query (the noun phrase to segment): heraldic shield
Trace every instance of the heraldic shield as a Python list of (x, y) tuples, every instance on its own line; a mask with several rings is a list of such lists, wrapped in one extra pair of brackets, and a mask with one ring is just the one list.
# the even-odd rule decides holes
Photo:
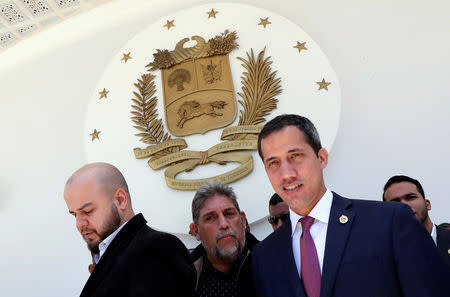
[[(152, 169), (156, 170), (167, 167), (164, 173), (167, 185), (176, 190), (197, 190), (203, 183), (213, 180), (223, 183), (230, 183), (240, 179), (249, 174), (253, 169), (253, 156), (248, 151), (257, 149), (257, 136), (263, 127), (259, 124), (265, 121), (264, 117), (276, 108), (277, 101), (274, 97), (281, 92), (280, 80), (270, 68), (270, 57), (264, 58), (265, 49), (255, 57), (253, 50), (247, 53), (247, 59), (238, 57), (246, 71), (242, 75), (243, 92), (238, 94), (243, 98), (239, 102), (243, 107), (237, 126), (224, 128), (220, 137), (221, 142), (210, 147), (204, 151), (183, 150), (189, 147), (183, 138), (171, 139), (172, 135), (182, 137), (228, 126), (234, 121), (237, 113), (237, 103), (235, 98), (229, 58), (229, 53), (238, 47), (236, 32), (226, 31), (206, 41), (201, 36), (194, 36), (180, 40), (172, 51), (157, 49), (153, 55), (155, 59), (147, 65), (150, 71), (160, 70), (163, 87), (165, 116), (167, 126), (170, 133), (164, 132), (164, 125), (157, 115), (154, 77), (151, 73), (142, 75), (134, 85), (137, 89), (134, 93), (131, 118), (141, 140), (148, 145), (145, 149), (135, 148), (134, 153), (137, 159), (151, 158), (147, 162)], [(176, 176), (182, 172), (189, 172), (198, 167), (212, 162), (223, 166), (230, 162), (241, 163), (238, 167), (219, 175), (195, 179), (177, 179)], [(198, 43), (192, 47), (183, 47), (191, 39)]]
[(210, 130), (221, 128), (227, 126), (233, 122), (237, 113), (237, 106), (234, 91), (228, 54), (188, 60), (167, 69), (162, 69), (162, 77), (164, 98), (165, 116), (168, 129), (172, 135), (180, 137), (199, 133), (202, 134)]

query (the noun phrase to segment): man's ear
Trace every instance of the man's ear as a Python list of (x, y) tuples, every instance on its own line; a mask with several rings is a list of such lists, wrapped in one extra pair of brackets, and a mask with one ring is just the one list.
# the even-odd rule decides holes
[(198, 228), (196, 224), (195, 223), (191, 223), (189, 227), (190, 227), (190, 231), (193, 236), (195, 236), (195, 238), (199, 241), (200, 241), (200, 237), (198, 232)]
[(321, 167), (322, 169), (326, 168), (328, 161), (328, 153), (326, 149), (325, 148), (321, 148), (318, 152), (318, 158), (320, 159)]
[(241, 220), (245, 228), (247, 228), (247, 227), (248, 223), (247, 225), (246, 215), (244, 211), (240, 211)]
[(121, 188), (118, 188), (115, 193), (114, 196), (114, 202), (119, 210), (120, 210), (124, 211), (126, 208), (129, 202), (128, 200), (129, 198), (125, 190)]
[(430, 200), (426, 199), (425, 200), (426, 209), (429, 211), (431, 210), (431, 204)]

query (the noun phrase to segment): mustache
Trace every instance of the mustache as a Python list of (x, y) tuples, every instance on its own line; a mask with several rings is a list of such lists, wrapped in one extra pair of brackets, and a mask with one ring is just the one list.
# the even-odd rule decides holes
[(87, 232), (92, 233), (98, 234), (96, 230), (94, 229), (89, 228), (85, 227), (86, 228), (82, 228), (80, 234), (81, 232), (82, 236), (84, 236), (83, 234)]
[(216, 241), (218, 241), (223, 237), (227, 235), (230, 235), (234, 237), (235, 239), (236, 237), (236, 232), (232, 231), (234, 230), (228, 229), (226, 230), (220, 230), (217, 235), (216, 237)]
[(279, 185), (283, 186), (290, 183), (294, 182), (298, 182), (303, 184), (303, 179), (293, 178), (289, 178), (291, 179), (285, 180)]

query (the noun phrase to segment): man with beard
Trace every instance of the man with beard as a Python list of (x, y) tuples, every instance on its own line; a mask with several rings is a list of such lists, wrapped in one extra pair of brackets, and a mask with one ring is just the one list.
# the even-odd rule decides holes
[(64, 191), (64, 198), (70, 213), (75, 217), (77, 228), (86, 242), (90, 251), (94, 254), (95, 268), (90, 276), (81, 293), (80, 297), (93, 296), (99, 297), (156, 296), (194, 296), (195, 271), (186, 249), (179, 239), (169, 234), (156, 231), (147, 226), (142, 214), (135, 215), (133, 211), (127, 184), (123, 176), (117, 168), (107, 163), (92, 163), (84, 166), (75, 172), (67, 181)]
[(196, 288), (197, 296), (204, 297), (220, 296), (225, 297), (250, 297), (254, 296), (251, 271), (251, 251), (258, 242), (250, 233), (245, 232), (246, 226), (246, 220), (245, 213), (240, 210), (235, 193), (231, 187), (211, 181), (201, 186), (196, 193), (192, 202), (192, 211), (193, 221), (190, 225), (191, 232), (201, 243), (191, 254), (197, 273), (197, 283)]
[(432, 222), (427, 211), (431, 210), (431, 204), (429, 200), (425, 198), (425, 194), (422, 186), (419, 181), (410, 177), (402, 175), (398, 175), (390, 178), (385, 185), (383, 191), (383, 201), (392, 202), (399, 202), (407, 204), (412, 210), (416, 217), (430, 234), (441, 255), (449, 266), (450, 268), (450, 230), (440, 226), (442, 225), (437, 226)]

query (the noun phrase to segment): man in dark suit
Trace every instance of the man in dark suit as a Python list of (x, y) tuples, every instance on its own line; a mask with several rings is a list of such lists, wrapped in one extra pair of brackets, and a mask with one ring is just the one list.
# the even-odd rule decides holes
[(412, 210), (419, 221), (425, 228), (431, 236), (445, 262), (450, 268), (450, 230), (440, 226), (434, 225), (428, 213), (431, 208), (431, 203), (429, 199), (425, 198), (425, 194), (422, 186), (419, 181), (408, 176), (402, 175), (397, 175), (390, 178), (386, 183), (383, 189), (383, 201), (392, 202), (401, 202), (407, 204)]
[(275, 118), (266, 124), (258, 137), (258, 151), (264, 163), (266, 172), (275, 191), (289, 206), (290, 217), (288, 222), (270, 235), (254, 249), (252, 265), (255, 285), (258, 297), (288, 297), (292, 296), (323, 297), (398, 297), (402, 296), (439, 297), (447, 296), (450, 291), (450, 272), (441, 260), (431, 238), (415, 218), (407, 205), (348, 199), (330, 191), (326, 188), (323, 177), (323, 169), (327, 166), (328, 153), (321, 145), (317, 130), (308, 119), (297, 115), (283, 115)]
[(80, 296), (110, 297), (145, 296), (149, 297), (162, 296), (166, 297), (193, 296), (195, 283), (195, 271), (188, 252), (180, 240), (169, 234), (156, 231), (147, 226), (142, 214), (135, 215), (132, 209), (130, 197), (127, 184), (123, 176), (117, 168), (109, 164), (103, 163), (93, 163), (82, 167), (71, 176), (65, 185), (64, 198), (70, 213), (75, 217), (77, 229), (87, 243), (89, 249), (94, 255), (95, 266)]

